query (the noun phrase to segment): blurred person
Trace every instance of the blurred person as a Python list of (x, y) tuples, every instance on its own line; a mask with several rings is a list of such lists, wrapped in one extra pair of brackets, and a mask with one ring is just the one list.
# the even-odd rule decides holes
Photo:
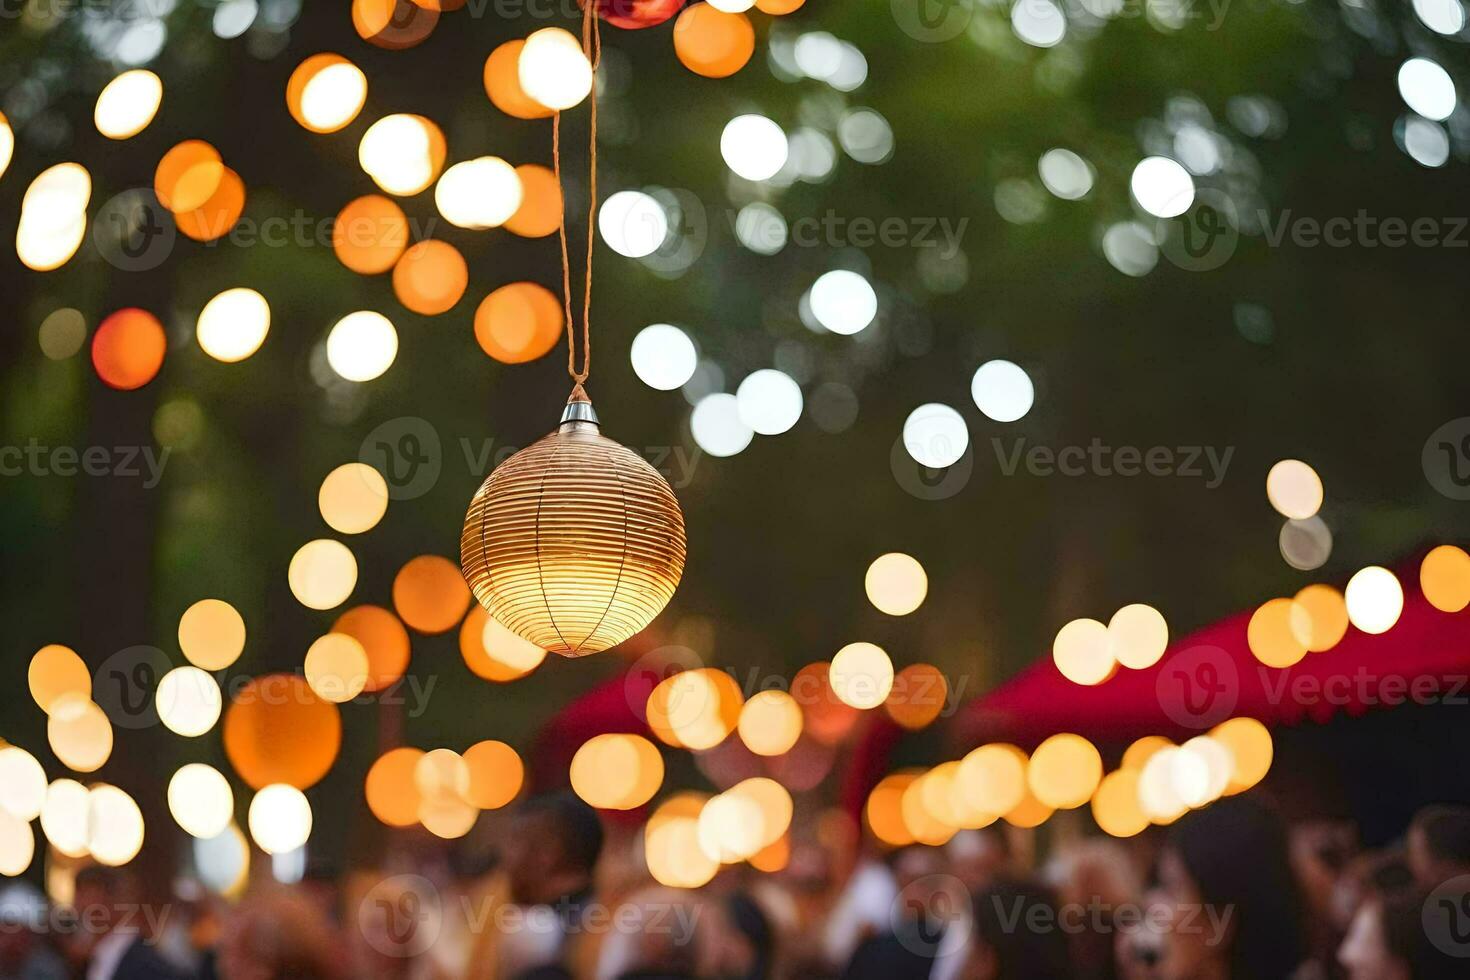
[(963, 829), (957, 832), (943, 848), (950, 870), (972, 894), (988, 887), (997, 880), (1007, 877), (1013, 870), (1013, 854), (1004, 827), (993, 824), (981, 829)]
[(935, 847), (911, 844), (890, 857), (896, 891), (878, 931), (859, 943), (842, 975), (850, 980), (894, 976), (948, 980), (965, 960), (965, 947), (969, 938), (969, 896), (958, 878), (948, 873), (943, 851)]
[(705, 920), (701, 928), (704, 951), (702, 974), (729, 980), (766, 980), (774, 975), (776, 956), (775, 932), (767, 915), (754, 898), (743, 892), (736, 892), (705, 908)]
[(1061, 847), (1043, 869), (1042, 877), (1055, 892), (1061, 909), (1088, 910), (1077, 928), (1068, 929), (1067, 939), (1075, 977), (1096, 980), (1110, 980), (1118, 975), (1113, 950), (1120, 909), (1136, 907), (1143, 886), (1140, 877), (1123, 845), (1115, 839), (1098, 837), (1073, 842)]
[(1121, 975), (1131, 978), (1146, 977), (1150, 980), (1284, 980), (1302, 967), (1305, 956), (1302, 902), (1289, 864), (1285, 831), (1275, 814), (1254, 801), (1233, 796), (1182, 817), (1174, 826), (1154, 870), (1154, 883), (1146, 897), (1147, 922), (1118, 936)]
[[(830, 879), (812, 878), (809, 889), (798, 894), (808, 921), (814, 924), (823, 910), (826, 916), (821, 922), (822, 956), (829, 967), (838, 968), (849, 962), (861, 943), (891, 928), (892, 908), (900, 892), (890, 863), (867, 856), (860, 861), (834, 897)], [(795, 849), (787, 877), (800, 884), (806, 879), (797, 879), (801, 851)]]
[(25, 882), (15, 882), (0, 889), (0, 980), (64, 980), (68, 975), (64, 959), (50, 945), (45, 935), (48, 925), (48, 906), (46, 900), (38, 890)]
[(1362, 852), (1350, 861), (1337, 882), (1329, 909), (1330, 924), (1340, 936), (1345, 936), (1359, 908), (1374, 892), (1403, 890), (1413, 885), (1414, 877), (1408, 865), (1405, 851), (1400, 845), (1386, 850)]
[(303, 895), (274, 889), (241, 902), (230, 914), (224, 925), (214, 967), (222, 980), (335, 980), (346, 976), (344, 958), (336, 937), (318, 903)]
[[(509, 930), (486, 939), (486, 953), (477, 948), (472, 968), (475, 976), (501, 976), (540, 980), (587, 975), (596, 959), (595, 943), (589, 941), (583, 921), (594, 899), (594, 881), (605, 835), (597, 812), (569, 790), (529, 798), (516, 809), (502, 840), (500, 860), (510, 901), (520, 914), (502, 921), (514, 923)], [(492, 925), (486, 933), (499, 931)]]
[(1426, 807), (1416, 813), (1410, 824), (1406, 841), (1409, 866), (1421, 887), (1430, 890), (1455, 877), (1470, 874), (1470, 806), (1440, 804)]
[(1293, 823), (1288, 830), (1288, 851), (1292, 869), (1302, 894), (1306, 915), (1306, 941), (1311, 960), (1330, 972), (1343, 933), (1334, 925), (1334, 904), (1339, 894), (1340, 883), (1360, 849), (1356, 826), (1351, 821), (1340, 819), (1309, 819)]
[[(1464, 944), (1456, 932), (1447, 931), (1441, 935), (1429, 928), (1427, 920), (1433, 915), (1446, 913), (1457, 918), (1454, 929), (1463, 928), (1463, 910), (1470, 899), (1470, 891), (1448, 896), (1426, 892), (1404, 874), (1386, 888), (1373, 890), (1361, 905), (1336, 957), (1350, 980), (1447, 980), (1470, 975), (1470, 964), (1453, 953)], [(1440, 943), (1453, 944), (1455, 949), (1444, 948)], [(1441, 901), (1450, 905), (1449, 909), (1442, 908)]]
[(1054, 895), (1040, 886), (1012, 881), (999, 881), (976, 895), (972, 903), (973, 926), (969, 948), (960, 976), (961, 980), (1062, 980), (1081, 975), (1073, 969), (1066, 935), (1060, 927), (1058, 902)]
[(699, 974), (700, 946), (699, 920), (703, 911), (699, 901), (688, 892), (661, 886), (654, 886), (635, 892), (612, 909), (611, 917), (612, 927), (599, 951), (595, 975), (598, 980), (691, 980)]
[[(142, 903), (136, 881), (130, 871), (94, 864), (76, 873), (73, 906), (81, 926), (76, 935), (71, 954), (81, 963), (83, 980), (176, 980), (190, 975), (165, 959), (155, 947), (155, 933), (163, 923), (152, 914), (153, 908)], [(169, 910), (165, 907), (161, 911), (165, 916)]]

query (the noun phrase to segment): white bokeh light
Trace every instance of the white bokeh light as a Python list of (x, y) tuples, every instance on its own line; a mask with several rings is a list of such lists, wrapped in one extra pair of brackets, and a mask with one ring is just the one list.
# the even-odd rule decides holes
[(1146, 158), (1138, 163), (1132, 174), (1130, 186), (1134, 199), (1149, 214), (1162, 218), (1174, 217), (1187, 211), (1193, 202), (1195, 194), (1193, 179), (1185, 168), (1172, 159), (1156, 156)]
[(860, 274), (845, 270), (833, 270), (823, 275), (813, 284), (809, 296), (811, 312), (821, 326), (834, 333), (845, 335), (855, 334), (869, 326), (877, 315), (877, 295), (870, 283)]
[(1095, 177), (1092, 166), (1078, 154), (1065, 148), (1053, 148), (1041, 156), (1038, 165), (1038, 172), (1043, 184), (1054, 196), (1067, 200), (1077, 200), (1086, 196), (1092, 189)]
[(579, 40), (563, 28), (550, 27), (533, 32), (526, 40), (517, 61), (518, 79), (522, 88), (532, 99), (553, 110), (566, 110), (575, 106), (588, 96), (594, 83), (594, 72)]
[(773, 255), (781, 251), (787, 243), (789, 231), (785, 218), (775, 207), (764, 202), (752, 202), (741, 209), (735, 220), (735, 234), (745, 248), (762, 255)]
[(1016, 36), (1029, 45), (1046, 48), (1056, 45), (1064, 38), (1066, 31), (1066, 19), (1061, 9), (1048, 0), (1017, 0), (1011, 11), (1011, 23)]
[(618, 254), (631, 258), (642, 258), (657, 252), (668, 236), (668, 217), (666, 211), (653, 196), (640, 191), (627, 190), (614, 193), (604, 201), (599, 212), (598, 227), (603, 240)]
[(742, 381), (736, 392), (737, 406), (741, 421), (755, 432), (764, 435), (776, 435), (790, 430), (799, 419), (803, 408), (803, 397), (799, 384), (788, 375), (776, 369), (762, 369), (754, 372)]
[(1151, 236), (1148, 228), (1137, 222), (1119, 222), (1106, 229), (1101, 243), (1104, 256), (1113, 267), (1126, 275), (1137, 277), (1148, 274), (1157, 264), (1159, 255), (1158, 248)]
[(642, 329), (635, 337), (630, 349), (630, 360), (636, 375), (646, 384), (655, 389), (665, 391), (679, 388), (691, 378), (697, 365), (697, 353), (693, 342), (683, 330), (670, 324), (653, 324)]
[(228, 40), (238, 37), (245, 33), (255, 21), (259, 11), (257, 0), (226, 0), (215, 9), (212, 21), (212, 28), (217, 37)]
[(1412, 4), (1415, 14), (1424, 25), (1439, 34), (1448, 36), (1457, 34), (1464, 28), (1466, 21), (1465, 10), (1460, 0), (1413, 0)]
[(744, 450), (753, 439), (754, 431), (741, 419), (736, 396), (726, 393), (717, 393), (706, 396), (695, 406), (690, 419), (691, 431), (696, 442), (702, 450), (714, 456), (723, 457), (733, 456)]
[(826, 80), (835, 75), (842, 67), (844, 50), (843, 43), (832, 34), (824, 31), (814, 31), (803, 34), (796, 40), (793, 51), (797, 65), (804, 74), (813, 79)]
[(1448, 161), (1450, 150), (1449, 136), (1442, 124), (1411, 114), (1403, 120), (1401, 129), (1398, 134), (1401, 147), (1406, 153), (1423, 166), (1434, 168), (1442, 166)]
[(511, 218), (520, 207), (523, 199), (523, 189), (520, 177), (511, 165), (499, 157), (485, 156), (454, 164), (441, 174), (434, 193), (436, 206), (447, 221), (460, 228), (479, 230), (498, 227)]
[(902, 437), (906, 451), (916, 462), (933, 469), (948, 467), (963, 457), (969, 445), (968, 431), (963, 418), (955, 409), (940, 403), (927, 403), (913, 410), (904, 422)]
[(1397, 78), (1400, 94), (1407, 105), (1424, 117), (1437, 121), (1444, 121), (1455, 111), (1457, 100), (1456, 88), (1453, 81), (1443, 67), (1431, 60), (1424, 58), (1410, 58), (1400, 67)]
[(327, 359), (333, 370), (346, 381), (365, 382), (381, 376), (392, 365), (399, 347), (396, 331), (389, 319), (373, 311), (359, 311), (348, 315), (337, 322), (329, 333), (327, 341)]
[(766, 117), (754, 113), (734, 117), (724, 128), (720, 141), (721, 154), (730, 170), (739, 176), (752, 181), (766, 180), (776, 175), (786, 162), (789, 151), (788, 139), (780, 126)]
[(866, 164), (880, 164), (886, 162), (894, 153), (894, 138), (891, 126), (883, 116), (873, 109), (865, 107), (847, 110), (838, 123), (838, 140), (844, 151), (855, 161)]
[(997, 359), (984, 363), (974, 374), (971, 385), (972, 398), (981, 412), (994, 421), (1009, 422), (1019, 420), (1028, 413), (1034, 402), (1034, 387), (1026, 371), (1012, 361)]

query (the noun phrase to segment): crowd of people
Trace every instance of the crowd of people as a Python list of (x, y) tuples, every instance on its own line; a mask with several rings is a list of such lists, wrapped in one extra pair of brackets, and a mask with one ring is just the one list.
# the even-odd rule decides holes
[(376, 869), (337, 875), (314, 865), (289, 885), (262, 874), (233, 900), (207, 896), (188, 880), (175, 881), (172, 898), (160, 906), (142, 901), (136, 873), (88, 866), (76, 874), (69, 903), (52, 905), (26, 882), (0, 887), (0, 980), (169, 980), (186, 977), (232, 980), (333, 980), (377, 976), (396, 980), (742, 978), (930, 978), (934, 980), (1429, 980), (1470, 976), (1470, 807), (1435, 806), (1419, 811), (1399, 842), (1376, 851), (1362, 848), (1350, 821), (1283, 821), (1265, 801), (1234, 797), (1125, 842), (1049, 826), (1044, 854), (1035, 833), (1001, 825), (958, 833), (942, 846), (913, 845), (880, 854), (833, 814), (796, 822), (784, 866), (768, 873), (733, 865), (700, 890), (665, 888), (647, 877), (637, 828), (609, 823), (568, 792), (528, 799), (471, 842), (445, 850), (416, 839), (395, 846)]

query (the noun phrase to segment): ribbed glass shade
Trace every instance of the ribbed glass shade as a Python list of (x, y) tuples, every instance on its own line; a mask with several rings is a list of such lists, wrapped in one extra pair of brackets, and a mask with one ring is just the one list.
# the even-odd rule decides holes
[(461, 552), (464, 575), (478, 601), (504, 626), (538, 646), (572, 658), (612, 648), (646, 627), (672, 598), (683, 572), (686, 545), (684, 523), (677, 499), (663, 477), (640, 456), (600, 434), (594, 422), (572, 421), (507, 460), (492, 472), (472, 499), (463, 529)]

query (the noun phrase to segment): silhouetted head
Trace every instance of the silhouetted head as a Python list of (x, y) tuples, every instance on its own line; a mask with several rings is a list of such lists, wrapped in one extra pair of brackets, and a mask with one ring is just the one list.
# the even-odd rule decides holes
[(596, 811), (568, 790), (531, 798), (522, 804), (512, 820), (502, 847), (503, 861), (513, 901), (522, 904), (544, 904), (590, 888), (603, 843), (603, 829)]

